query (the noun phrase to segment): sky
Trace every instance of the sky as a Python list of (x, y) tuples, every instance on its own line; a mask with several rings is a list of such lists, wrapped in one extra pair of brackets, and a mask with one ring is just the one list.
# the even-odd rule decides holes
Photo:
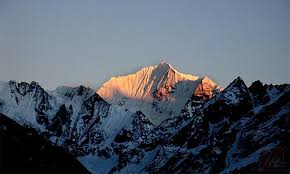
[(164, 59), (181, 72), (201, 76), (208, 76), (221, 85), (225, 87), (238, 76), (242, 77), (247, 85), (258, 79), (265, 83), (281, 84), (290, 82), (290, 0), (221, 0), (217, 1), (205, 0), (161, 0), (127, 1), (67, 0), (51, 0), (47, 1), (31, 0), (0, 0), (0, 81), (7, 81), (12, 80), (29, 82), (36, 81), (46, 89), (52, 90), (61, 85), (76, 86), (82, 84), (97, 88), (113, 76), (124, 75), (134, 72), (142, 67), (158, 64)]

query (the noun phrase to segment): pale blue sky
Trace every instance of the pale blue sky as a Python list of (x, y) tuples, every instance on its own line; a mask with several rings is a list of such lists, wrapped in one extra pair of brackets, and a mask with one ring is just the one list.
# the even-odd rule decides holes
[(28, 0), (0, 0), (0, 80), (37, 81), (47, 89), (52, 89), (60, 85), (72, 85), (85, 84), (100, 85), (112, 76), (127, 74), (135, 71), (141, 67), (159, 63), (161, 59), (165, 59), (181, 72), (202, 76), (207, 75), (225, 87), (237, 76), (242, 76), (248, 85), (257, 78), (266, 83), (276, 83), (290, 82), (290, 0), (221, 0), (217, 1), (203, 0), (178, 0), (126, 1), (60, 0), (36, 1)]

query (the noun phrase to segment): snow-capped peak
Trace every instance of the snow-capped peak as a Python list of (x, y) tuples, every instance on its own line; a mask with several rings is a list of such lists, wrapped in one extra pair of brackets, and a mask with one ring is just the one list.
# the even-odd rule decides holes
[(192, 74), (186, 74), (182, 73), (177, 70), (169, 63), (165, 61), (161, 61), (161, 63), (157, 65), (153, 65), (152, 67), (158, 72), (162, 74), (163, 74), (167, 72), (171, 71), (175, 73), (181, 77), (188, 80), (197, 80), (199, 77), (191, 75)]
[(171, 64), (167, 62), (164, 60), (162, 61), (157, 65), (153, 65), (154, 67), (161, 70), (162, 69), (165, 71), (173, 70), (176, 71)]
[(193, 75), (180, 73), (173, 66), (163, 60), (160, 64), (143, 68), (135, 73), (124, 76), (121, 76), (112, 78), (101, 87), (97, 92), (99, 95), (110, 103), (119, 105), (134, 112), (141, 110), (154, 124), (158, 124), (165, 119), (176, 116), (190, 98), (194, 94), (197, 87), (201, 85), (201, 90), (207, 83), (207, 90), (212, 91), (219, 87), (219, 86), (212, 81), (207, 77), (203, 79)]

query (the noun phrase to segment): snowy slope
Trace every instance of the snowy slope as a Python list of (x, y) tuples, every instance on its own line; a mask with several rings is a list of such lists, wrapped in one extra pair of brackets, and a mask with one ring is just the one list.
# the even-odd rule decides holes
[(76, 87), (67, 87), (63, 86), (59, 87), (55, 90), (46, 92), (44, 89), (35, 82), (28, 83), (24, 82), (18, 83), (14, 81), (10, 81), (8, 82), (0, 82), (0, 113), (4, 114), (23, 125), (28, 125), (37, 129), (40, 133), (44, 133), (53, 143), (59, 145), (77, 155), (85, 155), (92, 152), (96, 153), (99, 148), (105, 147), (111, 144), (116, 136), (122, 128), (131, 124), (134, 114), (133, 112), (127, 111), (117, 106), (112, 106), (100, 97), (93, 89), (82, 86)]
[[(87, 165), (90, 170), (94, 173), (102, 172), (105, 173), (209, 173), (236, 173), (252, 171), (257, 172), (259, 169), (258, 163), (265, 154), (270, 153), (282, 147), (287, 147), (287, 137), (289, 137), (290, 129), (285, 121), (290, 113), (289, 86), (262, 86), (257, 89), (252, 86), (248, 88), (241, 78), (236, 78), (224, 91), (208, 101), (196, 101), (195, 98), (189, 100), (182, 110), (179, 116), (165, 120), (160, 125), (156, 126), (152, 125), (145, 115), (138, 111), (128, 125), (123, 128), (115, 138), (113, 143), (105, 148), (97, 155), (90, 155), (80, 158), (83, 164)], [(260, 98), (264, 99), (269, 95), (274, 96), (270, 99), (261, 104)], [(132, 121), (137, 118), (143, 121)], [(262, 90), (270, 91), (265, 93)], [(255, 97), (262, 95), (264, 97)]]
[(23, 83), (18, 83), (14, 81), (10, 81), (8, 82), (0, 82), (0, 112), (4, 114), (9, 116), (23, 125), (24, 124), (30, 125), (35, 128), (43, 130), (44, 129), (43, 125), (39, 124), (38, 118), (45, 114), (49, 118), (53, 116), (56, 112), (57, 106), (56, 101), (48, 93), (44, 91), (44, 89), (40, 87), (38, 83), (34, 82), (29, 83), (21, 82)]
[[(248, 89), (241, 78), (237, 78), (221, 93), (202, 105), (202, 108), (198, 110), (187, 109), (183, 114), (187, 115), (191, 118), (181, 130), (177, 130), (169, 141), (158, 146), (154, 149), (159, 149), (151, 164), (147, 164), (143, 172), (148, 173), (257, 173), (270, 171), (275, 173), (283, 171), (287, 174), (289, 163), (289, 152), (288, 148), (290, 145), (289, 139), (290, 135), (289, 118), (290, 114), (290, 85), (263, 85), (259, 82), (256, 82)], [(275, 157), (275, 153), (280, 153), (282, 148), (283, 154)], [(197, 151), (194, 149), (199, 149), (202, 145), (202, 150)], [(195, 154), (187, 152), (194, 150)], [(269, 100), (269, 95), (274, 96), (270, 99)], [(261, 99), (267, 99), (261, 103)], [(262, 167), (260, 162), (263, 162)], [(272, 91), (275, 91), (274, 95)]]
[(166, 62), (162, 62), (158, 65), (150, 66), (142, 69), (134, 74), (126, 75), (128, 76), (113, 77), (96, 92), (107, 101), (112, 104), (121, 106), (135, 112), (140, 110), (156, 125), (160, 124), (163, 120), (177, 116), (186, 103), (192, 96), (191, 95), (210, 98), (214, 93), (220, 91), (220, 87), (207, 77), (201, 78), (187, 74), (183, 74), (174, 69), (171, 65)]
[[(112, 104), (106, 101), (93, 90), (84, 86), (74, 87), (60, 87), (53, 91), (46, 91), (35, 82), (28, 83), (6, 82), (0, 82), (0, 112), (8, 116), (23, 125), (27, 124), (35, 128), (53, 143), (71, 152), (91, 173), (221, 173), (246, 173), (257, 169), (258, 161), (266, 154), (283, 147), (289, 147), (290, 129), (289, 125), (290, 105), (290, 85), (264, 85), (257, 80), (248, 88), (240, 77), (236, 79), (222, 91), (215, 83), (206, 77), (200, 78), (179, 73), (166, 62), (159, 65), (145, 68), (132, 75), (114, 78), (108, 82), (100, 89)], [(153, 114), (149, 116), (142, 111)], [(123, 98), (126, 92), (127, 98)]]
[(66, 110), (70, 110), (71, 114), (70, 119), (73, 126), (80, 115), (82, 104), (95, 94), (94, 90), (87, 88), (83, 86), (77, 87), (59, 87), (53, 91), (45, 91), (38, 83), (34, 82), (29, 83), (23, 82), (19, 83), (14, 81), (10, 81), (8, 82), (0, 82), (0, 112), (7, 115), (13, 119), (18, 121), (23, 124), (28, 124), (34, 127), (43, 129), (47, 124), (51, 124), (54, 118), (59, 111), (62, 105), (63, 105)]

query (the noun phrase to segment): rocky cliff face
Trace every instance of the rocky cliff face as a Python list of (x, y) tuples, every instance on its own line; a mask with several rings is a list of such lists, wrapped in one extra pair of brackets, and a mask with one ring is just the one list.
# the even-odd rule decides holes
[(49, 112), (53, 110), (54, 105), (52, 97), (36, 82), (26, 83), (27, 82), (18, 83), (14, 81), (6, 82), (0, 82), (0, 112), (4, 114), (9, 115), (14, 119), (37, 127), (40, 129), (44, 128), (37, 123), (40, 122), (44, 123), (47, 122), (48, 117), (44, 115), (48, 114), (49, 116)]
[(211, 98), (216, 93), (220, 92), (222, 88), (207, 77), (199, 78), (199, 77), (181, 73), (174, 69), (168, 62), (161, 62), (160, 64), (144, 68), (137, 72), (126, 76), (113, 77), (100, 88), (97, 92), (98, 94), (111, 104), (119, 105), (133, 112), (142, 111), (150, 120), (153, 124), (157, 125), (166, 119), (176, 117), (189, 99), (193, 96), (202, 100)]
[[(262, 85), (265, 90), (253, 90), (253, 86), (260, 82), (255, 82), (248, 88), (241, 78), (237, 78), (226, 88), (222, 92), (207, 100), (196, 100), (196, 98), (190, 99), (177, 117), (167, 119), (157, 126), (152, 125), (149, 120), (145, 120), (141, 125), (146, 125), (147, 129), (143, 129), (133, 123), (129, 127), (122, 129), (116, 137), (114, 142), (110, 148), (106, 149), (109, 154), (105, 160), (112, 159), (109, 167), (105, 173), (126, 173), (130, 172), (137, 173), (235, 173), (247, 172), (262, 173), (270, 170), (279, 171), (289, 171), (289, 148), (290, 126), (289, 122), (290, 114), (290, 100), (289, 95), (290, 89), (290, 85), (281, 85), (274, 86)], [(260, 98), (267, 98), (268, 95), (273, 97), (265, 102), (261, 102)], [(145, 117), (140, 111), (137, 116), (141, 119)], [(279, 155), (272, 157), (271, 154), (279, 152)], [(261, 96), (259, 99), (254, 96)]]
[(98, 125), (102, 119), (108, 115), (111, 105), (106, 102), (91, 89), (82, 86), (74, 88), (68, 87), (61, 87), (53, 91), (47, 92), (35, 82), (29, 84), (24, 82), (20, 83), (12, 81), (6, 83), (2, 82), (0, 93), (1, 93), (0, 100), (1, 103), (0, 108), (1, 113), (5, 114), (16, 120), (23, 125), (28, 125), (37, 129), (41, 133), (47, 137), (49, 137), (52, 142), (60, 146), (62, 146), (77, 154), (89, 153), (90, 149), (79, 144), (80, 141), (88, 141), (93, 144), (99, 142), (103, 139), (102, 131), (98, 130)]
[[(214, 173), (267, 172), (267, 170), (281, 171), (289, 171), (289, 148), (290, 126), (289, 122), (290, 114), (290, 108), (289, 85), (277, 86), (263, 86), (265, 90), (252, 91), (252, 90), (259, 82), (254, 82), (252, 86), (248, 89), (239, 77), (232, 83), (221, 93), (202, 105), (202, 109), (197, 112), (186, 112), (182, 113), (189, 116), (188, 124), (172, 135), (170, 141), (166, 143), (159, 149), (152, 163), (145, 167), (144, 171), (151, 173), (205, 173), (203, 172)], [(279, 156), (271, 157), (271, 153), (278, 150), (284, 151)], [(264, 98), (268, 98), (269, 95), (276, 96), (266, 102), (261, 102), (260, 98)], [(280, 90), (280, 95), (270, 93), (264, 91), (275, 91)], [(271, 160), (277, 160), (275, 165), (271, 165)], [(267, 157), (268, 163), (263, 161)], [(257, 98), (250, 96), (261, 96)], [(191, 113), (195, 116), (190, 117)]]
[[(52, 144), (62, 147), (74, 155), (91, 173), (219, 173), (254, 173), (272, 171), (289, 171), (289, 167), (290, 111), (290, 85), (264, 85), (257, 80), (248, 88), (240, 77), (236, 79), (222, 91), (215, 91), (216, 84), (204, 78), (192, 82), (197, 83), (178, 114), (174, 116), (169, 116), (159, 124), (154, 124), (151, 117), (140, 111), (133, 112), (125, 107), (108, 103), (91, 89), (82, 86), (74, 88), (68, 87), (61, 87), (53, 91), (47, 92), (34, 82), (30, 83), (0, 82), (0, 111), (23, 125), (29, 125), (35, 128), (41, 135), (50, 140)], [(157, 109), (160, 103), (172, 98), (175, 89), (165, 85), (170, 83), (163, 81), (157, 91), (152, 91), (151, 97), (158, 101), (153, 108)]]

